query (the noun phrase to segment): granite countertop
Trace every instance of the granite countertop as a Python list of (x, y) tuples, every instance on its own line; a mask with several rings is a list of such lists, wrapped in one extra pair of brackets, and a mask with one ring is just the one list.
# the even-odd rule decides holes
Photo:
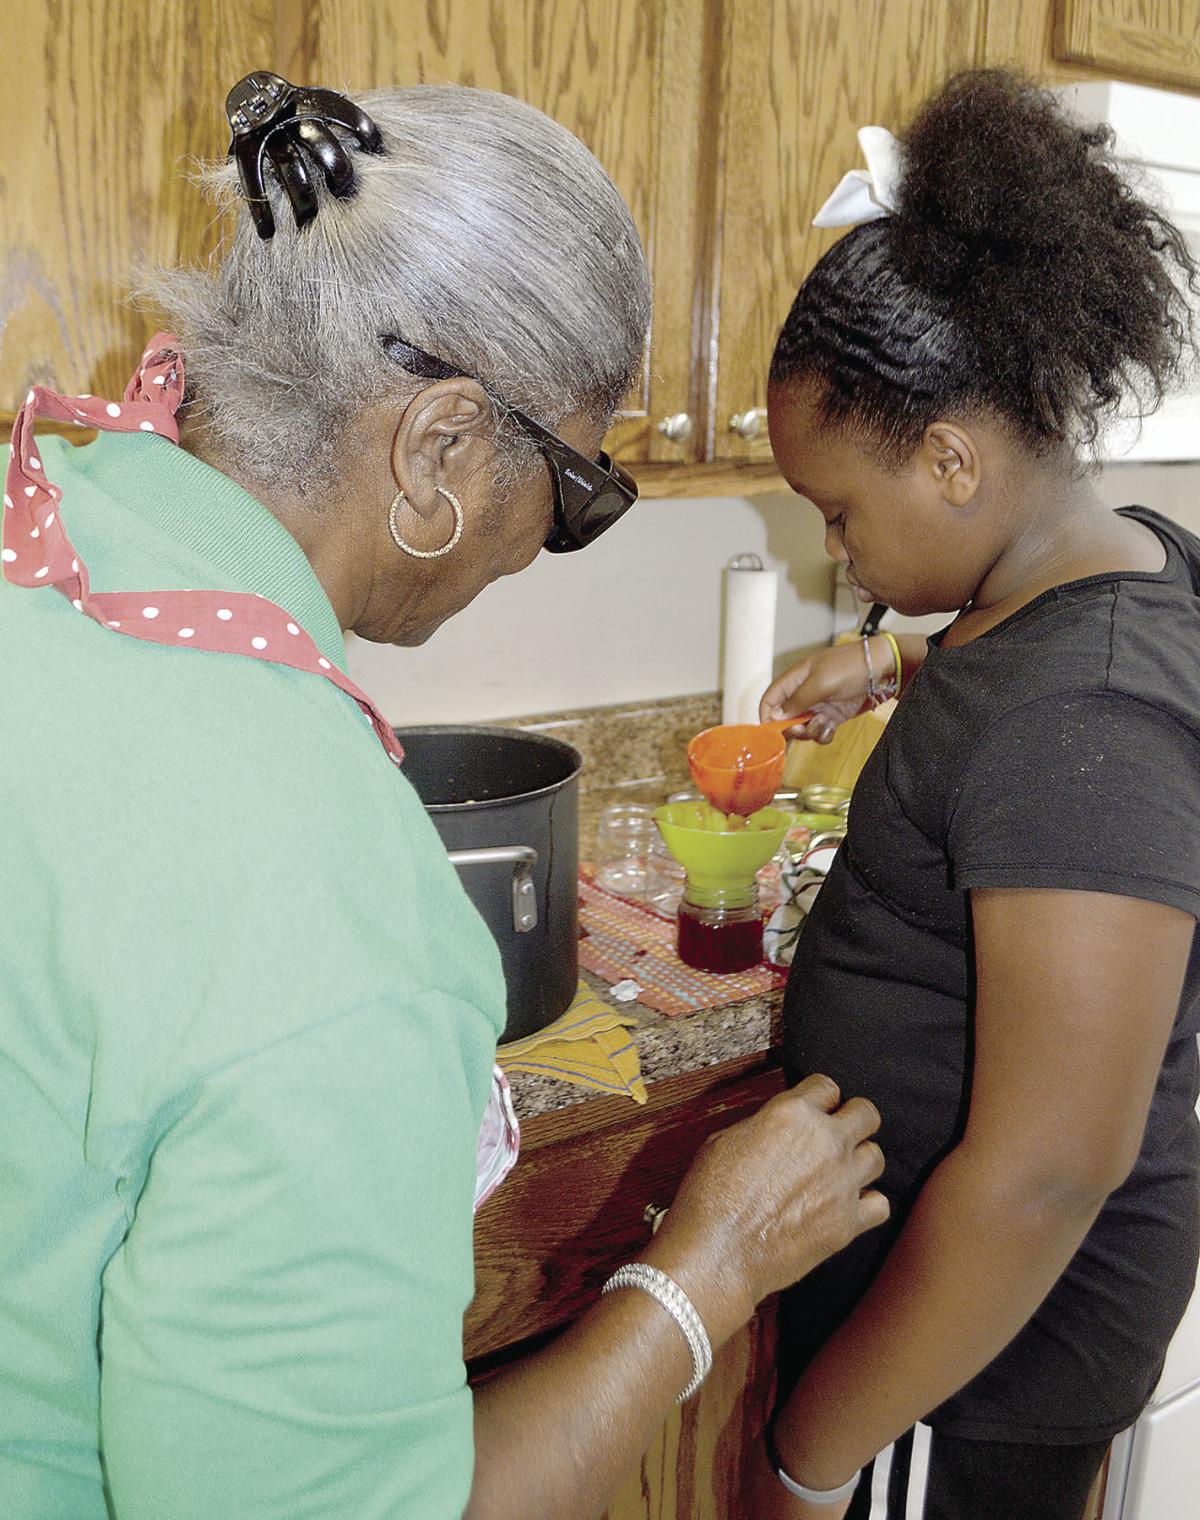
[[(719, 697), (710, 694), (643, 704), (593, 709), (512, 720), (510, 725), (547, 733), (574, 745), (584, 756), (580, 795), (580, 856), (586, 860), (592, 853), (598, 817), (605, 806), (617, 801), (660, 803), (672, 792), (687, 787), (686, 742), (695, 732), (720, 721)], [(644, 1079), (649, 1083), (759, 1052), (778, 1043), (783, 983), (777, 990), (720, 1008), (670, 1018), (638, 1003), (612, 1004), (637, 1018), (634, 1034)], [(518, 1072), (509, 1077), (516, 1111), (522, 1119), (587, 1101), (601, 1095), (565, 1081)], [(582, 970), (583, 980), (606, 1001), (610, 984)]]

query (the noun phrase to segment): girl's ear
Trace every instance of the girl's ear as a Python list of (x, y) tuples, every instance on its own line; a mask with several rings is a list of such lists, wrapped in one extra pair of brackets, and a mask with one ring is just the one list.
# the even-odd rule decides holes
[(918, 453), (921, 466), (927, 471), (938, 492), (949, 505), (960, 509), (970, 503), (979, 487), (981, 479), (981, 456), (978, 446), (970, 433), (958, 423), (936, 421), (926, 428)]

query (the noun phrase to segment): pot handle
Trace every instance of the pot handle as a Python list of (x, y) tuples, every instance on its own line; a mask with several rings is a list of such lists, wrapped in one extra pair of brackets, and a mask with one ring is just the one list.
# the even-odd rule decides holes
[(510, 864), (514, 867), (512, 882), (513, 926), (517, 933), (529, 932), (538, 926), (536, 891), (532, 871), (538, 860), (538, 853), (532, 846), (515, 846), (487, 847), (449, 851), (448, 858), (459, 869), (468, 866), (500, 864)]

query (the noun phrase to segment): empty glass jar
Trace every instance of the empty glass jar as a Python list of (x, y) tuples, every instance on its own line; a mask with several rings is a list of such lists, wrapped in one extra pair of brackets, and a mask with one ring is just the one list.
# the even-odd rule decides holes
[(616, 895), (640, 901), (646, 900), (648, 860), (655, 841), (660, 839), (649, 804), (611, 804), (603, 810), (598, 821), (594, 864), (597, 884)]

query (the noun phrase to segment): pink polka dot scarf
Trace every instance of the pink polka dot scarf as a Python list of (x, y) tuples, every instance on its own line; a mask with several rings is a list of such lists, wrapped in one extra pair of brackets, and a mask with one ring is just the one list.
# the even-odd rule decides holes
[(33, 424), (40, 417), (113, 431), (154, 433), (177, 444), (180, 439), (175, 414), (183, 398), (184, 362), (175, 339), (161, 332), (152, 339), (120, 403), (88, 395), (65, 397), (37, 385), (29, 393), (15, 421), (4, 497), (2, 571), (9, 583), (30, 588), (53, 587), (70, 601), (77, 611), (115, 633), (169, 646), (229, 653), (293, 667), (333, 682), (359, 705), (390, 758), (399, 766), (404, 752), (387, 722), (365, 693), (323, 655), (313, 640), (282, 607), (256, 594), (214, 590), (91, 592), (86, 565), (72, 544), (59, 513), (62, 490), (47, 479), (37, 449)]
[[(91, 592), (86, 564), (71, 542), (60, 514), (61, 489), (48, 480), (38, 454), (33, 425), (39, 417), (112, 431), (154, 433), (178, 445), (179, 434), (175, 416), (184, 394), (184, 361), (175, 338), (161, 332), (152, 339), (120, 403), (88, 395), (65, 397), (38, 385), (29, 392), (15, 422), (4, 494), (2, 573), (11, 584), (29, 588), (55, 588), (82, 614), (113, 633), (182, 649), (205, 649), (289, 666), (333, 682), (359, 705), (394, 764), (403, 762), (403, 750), (387, 722), (365, 693), (331, 662), (285, 609), (257, 594), (212, 590)], [(497, 1066), (477, 1146), (476, 1209), (494, 1192), (517, 1159), (519, 1128), (504, 1075)]]

